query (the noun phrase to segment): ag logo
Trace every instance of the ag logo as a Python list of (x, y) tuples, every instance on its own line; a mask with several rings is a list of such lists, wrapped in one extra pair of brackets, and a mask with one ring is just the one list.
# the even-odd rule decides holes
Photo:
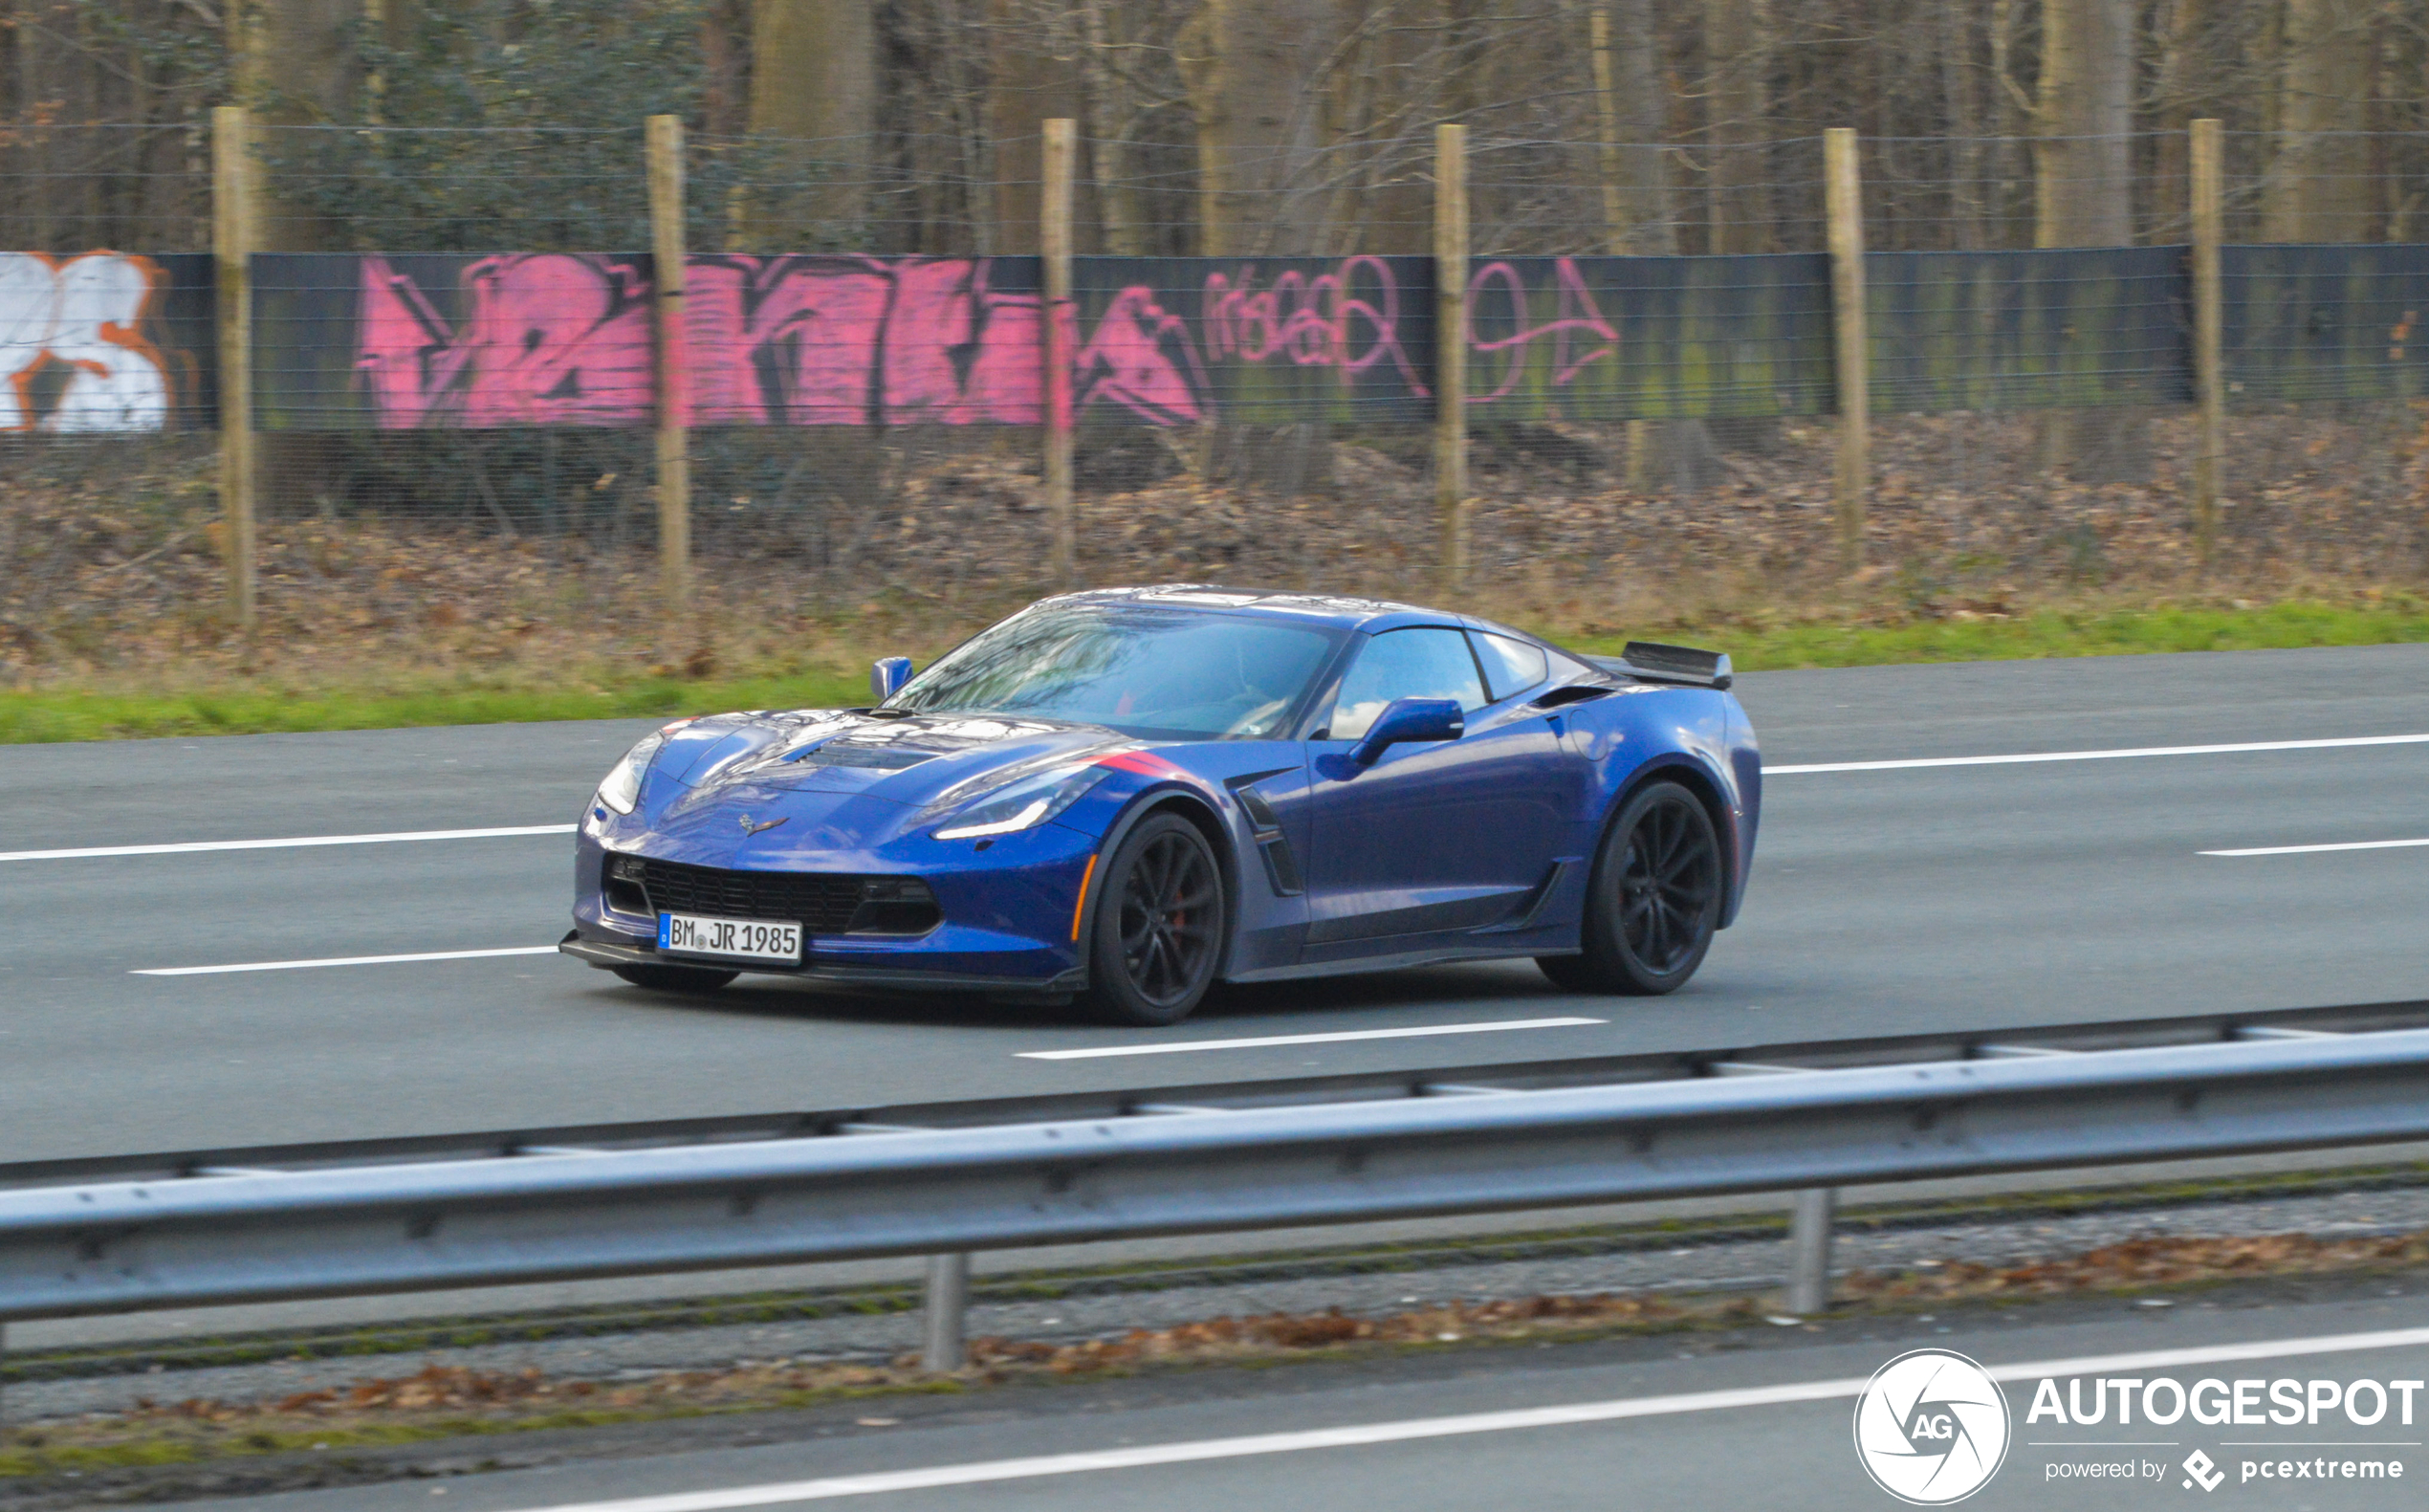
[(1989, 1480), (2001, 1465), (2009, 1444), (2010, 1419), (2000, 1387), (1972, 1360), (1950, 1351), (1924, 1348), (1896, 1357), (1875, 1373), (1859, 1396), (1854, 1420), (1855, 1445), (1869, 1474), (1890, 1494), (1912, 1504), (1937, 1505), (1962, 1501)]

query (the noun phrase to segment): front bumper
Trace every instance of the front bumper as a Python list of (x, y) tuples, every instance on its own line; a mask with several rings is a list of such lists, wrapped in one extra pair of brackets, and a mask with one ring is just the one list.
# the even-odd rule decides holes
[(741, 961), (723, 962), (711, 958), (661, 954), (652, 942), (586, 938), (579, 929), (568, 933), (558, 946), (560, 952), (601, 969), (633, 965), (673, 965), (714, 970), (731, 969), (836, 985), (1047, 994), (1073, 993), (1086, 986), (1084, 971), (1074, 968), (1045, 981), (1034, 976), (980, 974), (903, 966), (870, 966), (810, 961), (799, 966), (779, 966)]

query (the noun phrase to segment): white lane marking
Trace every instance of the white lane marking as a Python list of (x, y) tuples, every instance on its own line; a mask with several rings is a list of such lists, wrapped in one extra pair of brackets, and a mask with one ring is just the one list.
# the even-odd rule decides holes
[(159, 976), (175, 976), (402, 963), (535, 955), (558, 953), (555, 946), (394, 954), (132, 970), (130, 974)]
[(187, 843), (0, 852), (0, 862), (65, 860), (131, 856), (477, 839), (571, 834), (577, 825), (567, 823), (544, 825)]
[(2206, 850), (2198, 853), (2203, 856), (2220, 857), (2248, 857), (2418, 847), (2429, 845), (2429, 839), (2407, 839), (2401, 840), (2327, 844), (2283, 846)]
[[(535, 1512), (704, 1512), (959, 1485), (1012, 1481), (1091, 1471), (1145, 1467), (1269, 1455), (1854, 1397), (1870, 1377), (1851, 1378), (1516, 1410), (988, 1461), (551, 1506)], [(2429, 1327), (2018, 1364), (1989, 1369), (1988, 1374), (2002, 1381), (2429, 1345)]]
[(1429, 1026), (1203, 1041), (1138, 1045), (1124, 1045), (1016, 1053), (1019, 1059), (1071, 1060), (1324, 1043), (1606, 1024), (1609, 1020), (1593, 1018), (1566, 1017)]
[(1775, 776), (2074, 761), (2352, 748), (2429, 743), (2429, 734), (2145, 748), (2129, 748), (2046, 753), (1804, 764), (1763, 767), (1762, 776)]

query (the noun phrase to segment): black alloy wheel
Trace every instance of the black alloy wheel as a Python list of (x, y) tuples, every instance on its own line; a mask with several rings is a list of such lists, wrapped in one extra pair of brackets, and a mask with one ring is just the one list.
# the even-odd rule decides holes
[(739, 975), (738, 971), (703, 967), (647, 964), (644, 965), (621, 965), (610, 968), (615, 975), (628, 983), (652, 990), (670, 992), (707, 992), (725, 986)]
[(1086, 1003), (1096, 1017), (1115, 1023), (1149, 1026), (1177, 1023), (1195, 1007), (1213, 981), (1226, 936), (1227, 910), (1220, 874), (1212, 847), (1194, 825), (1175, 814), (1149, 816), (1127, 836), (1099, 880)]
[(1701, 800), (1676, 782), (1654, 781), (1632, 796), (1606, 836), (1589, 882), (1580, 955), (1541, 957), (1538, 964), (1554, 982), (1574, 991), (1652, 996), (1673, 992), (1692, 977), (1709, 949), (1720, 910), (1724, 873), (1718, 833)]

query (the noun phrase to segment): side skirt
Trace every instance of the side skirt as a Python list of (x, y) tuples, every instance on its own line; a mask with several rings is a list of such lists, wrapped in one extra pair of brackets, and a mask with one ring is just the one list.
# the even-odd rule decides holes
[(1354, 975), (1449, 962), (1503, 959), (1532, 959), (1539, 956), (1581, 954), (1577, 946), (1522, 948), (1498, 943), (1492, 945), (1430, 947), (1398, 953), (1371, 955), (1335, 961), (1297, 963), (1227, 975), (1221, 979), (1236, 982), (1258, 982)]

